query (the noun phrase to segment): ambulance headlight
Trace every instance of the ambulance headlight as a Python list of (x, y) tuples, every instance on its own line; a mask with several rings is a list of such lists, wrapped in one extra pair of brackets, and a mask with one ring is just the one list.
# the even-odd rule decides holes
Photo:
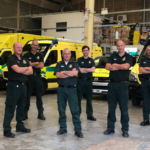
[(93, 80), (94, 82), (98, 82), (99, 78), (98, 80), (98, 77), (94, 77)]
[(136, 81), (137, 83), (137, 74), (136, 74), (132, 72), (131, 71), (130, 77), (130, 81)]

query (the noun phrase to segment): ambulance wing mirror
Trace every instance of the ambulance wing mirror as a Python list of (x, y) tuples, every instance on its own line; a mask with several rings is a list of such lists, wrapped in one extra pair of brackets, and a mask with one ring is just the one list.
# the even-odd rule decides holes
[(50, 46), (50, 50), (55, 44), (58, 44), (58, 40), (57, 39), (53, 39), (55, 40), (52, 40), (52, 42)]

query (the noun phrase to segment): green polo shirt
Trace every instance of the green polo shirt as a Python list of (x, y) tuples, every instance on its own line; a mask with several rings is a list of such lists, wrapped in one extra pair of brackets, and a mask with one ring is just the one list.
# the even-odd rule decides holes
[[(139, 66), (142, 67), (150, 67), (150, 58), (146, 57), (147, 58), (143, 58), (141, 61)], [(141, 77), (146, 78), (150, 78), (150, 73), (148, 74), (141, 74)]]
[[(95, 67), (95, 64), (93, 59), (89, 57), (86, 59), (84, 57), (80, 57), (80, 59), (79, 57), (77, 61), (80, 68), (90, 68)], [(78, 77), (81, 78), (92, 78), (92, 73), (91, 72), (87, 73), (83, 73), (79, 72)]]
[[(114, 52), (108, 59), (107, 63), (114, 64), (114, 63), (119, 64), (123, 64), (127, 63), (130, 64), (131, 67), (132, 63), (132, 56), (126, 53), (121, 57), (120, 57), (118, 53)], [(129, 73), (130, 73), (129, 69), (127, 70), (122, 70), (110, 71), (110, 75), (109, 78), (110, 76), (110, 81), (128, 81), (129, 79)]]
[(18, 65), (20, 67), (28, 67), (30, 66), (29, 62), (26, 57), (22, 56), (21, 57), (20, 61), (17, 56), (14, 54), (10, 56), (7, 61), (8, 73), (8, 80), (13, 81), (15, 81), (26, 82), (27, 78), (27, 76), (23, 74), (15, 72), (11, 67), (14, 65)]
[[(29, 52), (24, 55), (27, 59), (33, 63), (36, 62), (44, 62), (43, 57), (43, 55), (42, 54), (38, 52), (34, 55), (33, 53)], [(33, 72), (34, 72), (38, 74), (40, 74), (41, 70), (40, 68), (31, 67), (33, 68)]]
[[(70, 71), (74, 68), (76, 68), (77, 71), (79, 71), (79, 67), (77, 63), (70, 60), (67, 65), (66, 65), (64, 61), (61, 61), (57, 63), (54, 74), (56, 75), (57, 72), (66, 71)], [(75, 75), (74, 77), (62, 78), (58, 78), (58, 84), (61, 85), (76, 85), (77, 83), (77, 78)]]

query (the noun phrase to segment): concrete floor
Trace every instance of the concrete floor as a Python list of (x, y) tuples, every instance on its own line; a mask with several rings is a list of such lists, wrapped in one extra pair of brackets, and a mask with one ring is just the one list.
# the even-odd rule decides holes
[(66, 111), (67, 117), (68, 133), (60, 136), (56, 135), (56, 133), (59, 129), (58, 121), (57, 98), (56, 91), (48, 91), (43, 97), (44, 109), (45, 109), (44, 113), (46, 117), (46, 121), (42, 121), (37, 119), (37, 109), (35, 103), (35, 96), (32, 96), (31, 101), (31, 107), (29, 113), (29, 119), (24, 122), (26, 128), (30, 128), (32, 132), (30, 134), (16, 133), (15, 124), (16, 126), (15, 116), (12, 122), (12, 132), (16, 134), (16, 137), (13, 139), (9, 139), (3, 136), (3, 128), (2, 128), (4, 113), (5, 103), (6, 91), (0, 91), (0, 150), (87, 150), (146, 150), (150, 150), (150, 126), (142, 127), (139, 125), (142, 120), (142, 106), (138, 107), (133, 107), (130, 100), (129, 104), (130, 126), (130, 132), (129, 130), (130, 138), (123, 138), (122, 135), (120, 121), (120, 111), (118, 107), (116, 112), (117, 118), (115, 133), (116, 134), (105, 136), (102, 131), (106, 130), (108, 106), (107, 103), (106, 96), (94, 95), (93, 100), (94, 117), (98, 118), (96, 122), (88, 121), (87, 122), (85, 110), (86, 102), (83, 98), (82, 105), (82, 109), (83, 111), (81, 117), (82, 127), (84, 136), (83, 140), (78, 138), (74, 135), (74, 127), (72, 123), (72, 120), (69, 107), (68, 106)]

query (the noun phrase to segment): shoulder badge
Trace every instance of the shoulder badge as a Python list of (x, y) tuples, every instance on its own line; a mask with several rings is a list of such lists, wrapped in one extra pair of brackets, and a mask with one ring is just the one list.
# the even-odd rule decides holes
[(125, 61), (126, 59), (126, 57), (125, 57), (121, 60)]
[(89, 64), (91, 64), (91, 61), (89, 61)]
[(69, 68), (72, 68), (72, 64), (70, 64)]
[(23, 60), (23, 64), (27, 64), (26, 60)]
[(37, 57), (38, 61), (40, 58), (38, 55)]

